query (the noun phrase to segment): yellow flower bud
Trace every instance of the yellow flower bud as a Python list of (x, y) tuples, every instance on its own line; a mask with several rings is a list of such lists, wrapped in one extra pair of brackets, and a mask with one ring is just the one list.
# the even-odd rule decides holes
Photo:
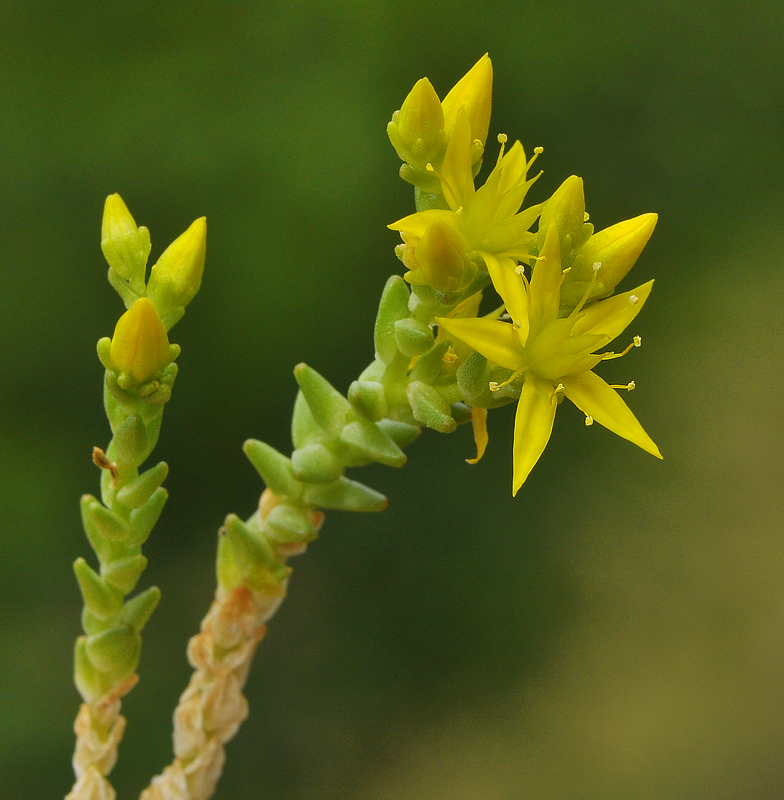
[(206, 253), (206, 217), (202, 217), (197, 220), (167, 248), (152, 268), (147, 287), (147, 293), (160, 316), (164, 317), (177, 307), (185, 307), (195, 296), (200, 288)]
[(425, 231), (416, 246), (416, 260), (418, 268), (415, 273), (404, 276), (413, 284), (427, 284), (439, 291), (447, 293), (457, 292), (467, 286), (476, 274), (477, 269), (467, 254), (467, 243), (462, 234), (445, 220), (436, 219)]
[(101, 247), (107, 261), (116, 274), (123, 279), (138, 283), (139, 279), (143, 283), (145, 269), (150, 250), (150, 239), (148, 230), (144, 226), (138, 227), (124, 202), (119, 194), (112, 194), (106, 198), (102, 224)]
[(614, 225), (596, 233), (578, 250), (569, 279), (576, 281), (589, 281), (595, 263), (601, 264), (599, 275), (600, 289), (592, 294), (593, 298), (609, 295), (632, 268), (651, 236), (658, 220), (658, 215), (654, 213), (646, 213)]
[(415, 167), (422, 169), (429, 163), (439, 161), (444, 147), (444, 114), (438, 96), (427, 78), (422, 78), (414, 86), (406, 98), (400, 110), (394, 114), (392, 120), (387, 127), (389, 138), (401, 159)]
[(592, 229), (585, 221), (585, 203), (583, 185), (583, 180), (577, 176), (573, 175), (564, 181), (545, 204), (540, 217), (538, 237), (538, 248), (543, 249), (546, 234), (551, 223), (554, 222), (558, 230), (561, 249), (561, 256), (565, 267), (571, 264), (571, 250), (578, 247), (590, 236)]
[(160, 370), (167, 366), (172, 360), (168, 338), (162, 322), (151, 301), (147, 298), (139, 298), (118, 321), (111, 342), (109, 354), (110, 364), (115, 371), (127, 374), (134, 381), (140, 384), (148, 381)]
[(448, 140), (452, 133), (459, 109), (465, 106), (470, 120), (472, 138), (480, 140), (483, 146), (486, 142), (490, 123), (493, 73), (489, 57), (486, 53), (472, 68), (450, 91), (442, 102), (445, 135)]

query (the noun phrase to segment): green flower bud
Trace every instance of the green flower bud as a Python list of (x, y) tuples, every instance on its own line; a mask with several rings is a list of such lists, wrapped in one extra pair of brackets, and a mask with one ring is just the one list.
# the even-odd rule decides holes
[(347, 424), (341, 433), (340, 441), (352, 451), (363, 458), (393, 467), (401, 467), (406, 463), (407, 457), (394, 442), (375, 424), (367, 420), (361, 419)]
[(306, 543), (314, 540), (317, 536), (317, 531), (310, 521), (308, 512), (303, 509), (294, 507), (284, 503), (280, 503), (271, 510), (266, 519), (267, 535), (276, 542), (283, 544)]
[(80, 557), (74, 562), (74, 569), (84, 601), (86, 607), (100, 620), (105, 620), (115, 616), (122, 606), (123, 596), (121, 592), (114, 587), (110, 585), (91, 568), (84, 559)]
[(140, 507), (146, 503), (154, 492), (158, 489), (168, 473), (168, 466), (165, 462), (161, 462), (155, 466), (147, 470), (136, 478), (125, 485), (116, 493), (116, 500), (128, 508), (134, 509)]
[(101, 576), (108, 583), (118, 588), (125, 595), (129, 594), (135, 587), (148, 562), (147, 558), (139, 554), (101, 564)]
[(444, 397), (434, 388), (418, 381), (413, 381), (408, 385), (407, 394), (414, 418), (426, 426), (443, 433), (449, 433), (455, 430), (457, 424), (450, 414), (450, 405)]
[(442, 157), (444, 146), (444, 113), (438, 96), (427, 78), (422, 78), (414, 86), (406, 98), (400, 110), (396, 112), (387, 127), (388, 135), (400, 158), (415, 167), (424, 169), (428, 163), (437, 161)]
[(128, 545), (134, 547), (141, 546), (150, 535), (161, 514), (168, 497), (168, 491), (162, 487), (158, 487), (152, 494), (145, 504), (138, 508), (131, 511), (130, 516), (130, 533), (127, 540)]
[(360, 483), (341, 477), (335, 482), (328, 484), (307, 486), (304, 495), (304, 501), (309, 504), (320, 508), (329, 509), (362, 512), (382, 511), (388, 507), (388, 501), (385, 496)]
[(86, 653), (91, 663), (100, 671), (124, 678), (131, 675), (135, 670), (139, 660), (141, 649), (141, 638), (129, 625), (117, 625), (89, 636), (86, 643)]
[(387, 282), (382, 294), (375, 323), (374, 334), (374, 342), (377, 359), (387, 365), (391, 363), (398, 351), (394, 327), (395, 323), (399, 320), (408, 317), (410, 293), (404, 280), (399, 275), (392, 275)]
[(350, 404), (326, 379), (305, 363), (301, 363), (294, 368), (294, 374), (307, 403), (314, 420), (319, 427), (331, 438), (337, 439), (346, 421), (346, 415), (350, 408)]
[(138, 634), (143, 629), (159, 602), (161, 597), (160, 588), (152, 586), (124, 604), (119, 618), (128, 625)]
[(291, 460), (266, 443), (257, 440), (249, 439), (243, 444), (243, 450), (250, 461), (264, 482), (275, 495), (280, 496), (298, 497), (301, 493), (302, 485), (294, 478)]
[(315, 442), (295, 450), (292, 454), (292, 467), (295, 480), (311, 483), (331, 483), (343, 474), (345, 465), (341, 459), (322, 443)]
[(384, 387), (381, 382), (373, 380), (356, 380), (350, 385), (347, 395), (349, 402), (356, 411), (372, 421), (377, 422), (386, 416), (388, 409)]
[(111, 341), (110, 358), (113, 371), (128, 375), (131, 380), (139, 384), (147, 383), (153, 376), (171, 363), (172, 359), (168, 338), (160, 317), (149, 299), (144, 297), (137, 300), (126, 313), (121, 316), (117, 324)]
[(168, 316), (173, 310), (187, 306), (199, 291), (205, 264), (207, 226), (205, 217), (201, 217), (193, 222), (189, 228), (169, 245), (152, 268), (147, 286), (147, 293), (162, 318)]
[(130, 282), (134, 288), (143, 288), (147, 260), (151, 249), (149, 231), (144, 226), (138, 227), (119, 194), (112, 194), (106, 199), (102, 224), (101, 247), (105, 257), (110, 266), (119, 277)]

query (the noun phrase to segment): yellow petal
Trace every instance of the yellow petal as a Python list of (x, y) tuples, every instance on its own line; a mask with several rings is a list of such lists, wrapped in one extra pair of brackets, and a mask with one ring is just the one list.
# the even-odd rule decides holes
[(485, 318), (463, 319), (436, 318), (436, 323), (443, 329), (478, 352), (489, 360), (507, 369), (517, 371), (523, 367), (523, 351), (515, 331), (511, 324)]
[(514, 262), (509, 258), (499, 259), (487, 252), (478, 251), (486, 265), (495, 289), (503, 300), (507, 310), (516, 326), (518, 340), (521, 345), (525, 345), (529, 333), (528, 310), (528, 295), (522, 277), (516, 272)]
[(492, 79), (493, 79), (492, 64), (486, 53), (459, 82), (451, 89), (442, 102), (445, 120), (444, 127), (448, 138), (451, 134), (459, 109), (465, 106), (470, 121), (472, 138), (478, 139), (484, 144), (487, 138), (491, 113)]
[(554, 388), (551, 382), (542, 380), (528, 373), (525, 378), (517, 408), (515, 422), (513, 457), (513, 496), (517, 493), (545, 449), (551, 435), (557, 402), (553, 396)]
[(445, 221), (458, 229), (461, 225), (460, 219), (451, 211), (439, 209), (431, 209), (424, 211), (415, 213), (407, 216), (387, 226), (389, 229), (406, 233), (408, 236), (421, 237), (430, 225), (437, 220)]
[(589, 371), (561, 379), (566, 396), (584, 413), (614, 433), (630, 441), (658, 458), (662, 457), (657, 447), (645, 431), (619, 394), (595, 373)]
[(557, 318), (560, 301), (560, 287), (562, 279), (562, 269), (559, 236), (556, 226), (552, 223), (548, 229), (543, 247), (533, 269), (530, 284), (530, 321), (532, 330), (537, 331), (550, 322)]
[(455, 211), (466, 206), (475, 193), (472, 169), (473, 140), (471, 134), (471, 127), (466, 110), (462, 107), (458, 112), (453, 132), (449, 141), (441, 168), (441, 180), (444, 197), (451, 210)]
[(596, 303), (590, 306), (578, 315), (573, 330), (573, 335), (584, 334), (603, 334), (609, 337), (608, 344), (620, 334), (627, 327), (640, 311), (648, 298), (654, 281), (652, 280), (633, 290)]
[(477, 454), (476, 458), (466, 459), (467, 463), (474, 465), (479, 462), (483, 456), (489, 439), (486, 426), (487, 414), (487, 409), (475, 407), (471, 407), (472, 419), (472, 425), (474, 438), (477, 448)]
[(145, 297), (137, 300), (118, 320), (111, 342), (110, 353), (110, 361), (114, 370), (127, 374), (138, 383), (145, 383), (158, 371), (167, 366), (172, 361), (167, 334), (159, 316), (150, 300)]

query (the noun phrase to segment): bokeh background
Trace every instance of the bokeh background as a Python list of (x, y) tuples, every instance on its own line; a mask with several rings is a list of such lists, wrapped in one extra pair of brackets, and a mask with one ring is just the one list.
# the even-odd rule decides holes
[(658, 211), (661, 222), (626, 287), (656, 278), (656, 288), (636, 327), (645, 345), (602, 373), (639, 387), (628, 400), (665, 455), (661, 463), (561, 405), (551, 445), (517, 499), (510, 497), (512, 407), (491, 414), (489, 453), (473, 468), (471, 431), (422, 435), (402, 472), (373, 467), (356, 476), (389, 495), (390, 510), (372, 517), (330, 513), (321, 536), (295, 566), (289, 597), (271, 625), (246, 688), (252, 715), (231, 745), (218, 800), (660, 800), (772, 799), (784, 796), (784, 415), (782, 233), (784, 214), (784, 7), (778, 2), (436, 2), (432, 0), (292, 0), (287, 2), (8, 0), (0, 5), (0, 516), (0, 798), (61, 797), (71, 786), (72, 721), (78, 705), (70, 670), (80, 602), (70, 564), (89, 549), (79, 526), (78, 497), (98, 489), (90, 447), (108, 443), (95, 341), (111, 332), (122, 307), (107, 282), (99, 244), (103, 199), (117, 190), (153, 237), (153, 258), (198, 215), (209, 219), (208, 265), (202, 291), (172, 336), (183, 347), (176, 390), (156, 455), (170, 462), (169, 505), (145, 551), (152, 561), (141, 585), (159, 584), (164, 600), (146, 630), (140, 683), (123, 705), (130, 723), (113, 778), (120, 798), (132, 798), (170, 759), (170, 713), (189, 675), (183, 650), (211, 599), (216, 531), (228, 511), (250, 515), (261, 485), (240, 449), (250, 435), (287, 450), (294, 363), (306, 360), (343, 390), (372, 357), (371, 332), (378, 296), (389, 273), (400, 270), (386, 225), (413, 209), (384, 126), (415, 80), (427, 74), (442, 95), (487, 50), (496, 75), (492, 130), (545, 149), (532, 199), (542, 200), (573, 172), (585, 178), (588, 209), (597, 229), (646, 211)]

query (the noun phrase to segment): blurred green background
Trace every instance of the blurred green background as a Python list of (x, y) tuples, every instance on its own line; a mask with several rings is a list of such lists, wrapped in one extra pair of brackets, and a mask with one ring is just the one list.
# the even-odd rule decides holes
[(132, 798), (170, 759), (170, 713), (189, 676), (183, 649), (211, 600), (216, 531), (228, 511), (250, 515), (261, 486), (239, 448), (250, 435), (287, 450), (294, 363), (306, 360), (343, 390), (372, 357), (371, 333), (378, 296), (389, 273), (400, 270), (386, 224), (413, 210), (384, 126), (415, 80), (427, 74), (442, 95), (487, 50), (496, 67), (493, 131), (545, 149), (532, 200), (541, 201), (572, 172), (585, 178), (588, 211), (598, 228), (650, 210), (661, 214), (654, 236), (625, 288), (656, 277), (656, 288), (635, 328), (645, 347), (604, 368), (605, 377), (638, 383), (629, 403), (666, 456), (661, 463), (562, 405), (549, 448), (516, 500), (510, 496), (512, 407), (491, 414), (489, 453), (473, 468), (471, 430), (421, 436), (402, 471), (371, 467), (356, 475), (390, 496), (390, 510), (376, 516), (329, 513), (321, 538), (297, 561), (288, 599), (273, 621), (246, 688), (252, 715), (228, 749), (228, 765), (216, 798), (296, 800), (618, 800), (780, 798), (784, 792), (784, 417), (782, 233), (784, 214), (784, 10), (780, 2), (463, 2), (352, 0), (272, 2), (7, 0), (0, 7), (0, 241), (3, 265), (0, 310), (0, 798), (62, 797), (71, 786), (72, 721), (79, 704), (70, 672), (80, 604), (70, 562), (89, 551), (77, 516), (80, 493), (98, 491), (90, 447), (108, 443), (95, 341), (111, 333), (122, 306), (107, 283), (99, 243), (103, 199), (119, 191), (139, 223), (152, 229), (153, 258), (198, 215), (209, 219), (208, 264), (202, 291), (172, 336), (183, 347), (176, 390), (156, 455), (170, 463), (170, 501), (146, 551), (152, 562), (140, 585), (159, 584), (164, 598), (146, 632), (139, 684), (123, 705), (130, 724), (112, 777), (120, 798)]

